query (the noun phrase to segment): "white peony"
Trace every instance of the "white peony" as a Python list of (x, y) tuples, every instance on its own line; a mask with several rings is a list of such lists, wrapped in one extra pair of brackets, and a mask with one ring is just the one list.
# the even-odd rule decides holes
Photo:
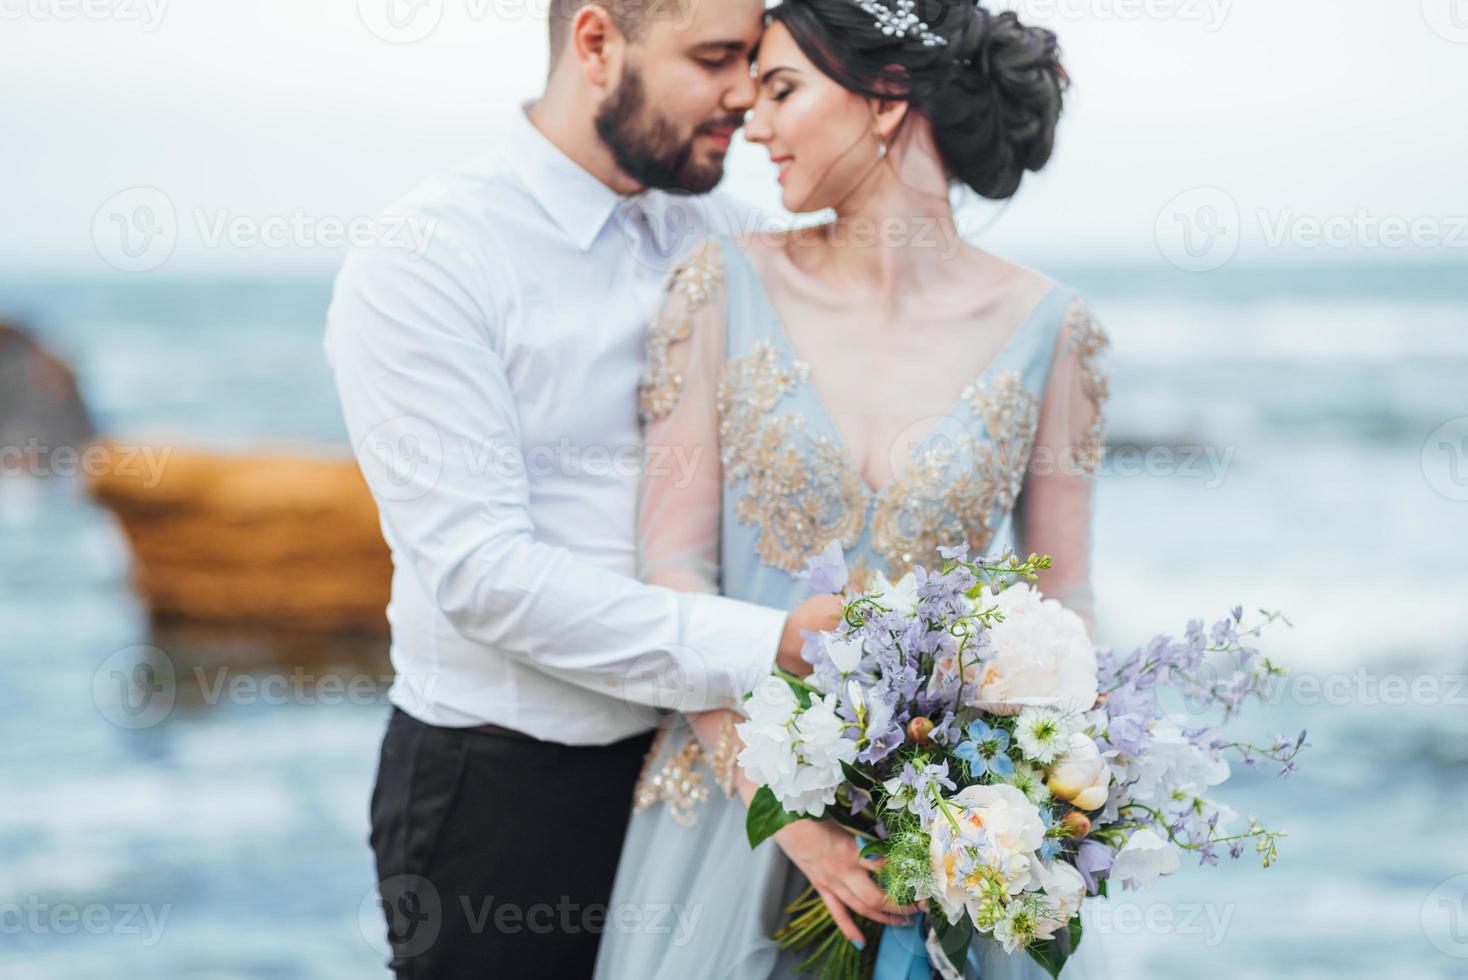
[(1186, 796), (1202, 796), (1209, 788), (1226, 781), (1230, 774), (1229, 763), (1221, 757), (1215, 760), (1185, 737), (1180, 727), (1165, 718), (1153, 725), (1151, 742), (1140, 756), (1127, 759), (1126, 775), (1131, 784), (1127, 789), (1130, 798), (1153, 808), (1162, 809), (1172, 801), (1175, 792)]
[(997, 869), (1001, 873), (1010, 894), (1016, 894), (1032, 885), (1032, 867), (1039, 862), (1034, 853), (1044, 840), (1045, 827), (1037, 808), (1015, 787), (1003, 784), (967, 787), (949, 799), (949, 810), (958, 825), (957, 832), (940, 809), (927, 827), (931, 839), (930, 857), (934, 874), (934, 896), (948, 915), (949, 921), (956, 921), (965, 909), (972, 915), (978, 908), (975, 883), (964, 881), (962, 871), (962, 853), (965, 848), (975, 848), (980, 864)]
[(1017, 714), (1025, 705), (1041, 705), (1069, 712), (1083, 712), (1093, 708), (1098, 692), (1096, 655), (1081, 618), (1054, 599), (1046, 599), (1028, 584), (1016, 584), (996, 594), (985, 588), (980, 601), (986, 607), (997, 606), (1004, 618), (991, 628), (989, 636), (996, 654), (985, 664), (976, 705), (994, 714)]
[(1036, 933), (1040, 939), (1050, 939), (1078, 913), (1086, 891), (1085, 880), (1074, 866), (1062, 859), (1047, 863), (1042, 861), (1036, 862), (1033, 873), (1044, 894), (1056, 907), (1056, 915), (1043, 917), (1040, 921)]
[(1149, 886), (1160, 877), (1175, 872), (1180, 866), (1179, 848), (1169, 841), (1165, 841), (1149, 828), (1142, 828), (1135, 831), (1117, 853), (1109, 873), (1109, 880), (1132, 889)]
[(768, 786), (788, 812), (819, 816), (835, 799), (835, 791), (844, 778), (841, 764), (853, 762), (858, 751), (855, 743), (841, 736), (847, 724), (836, 714), (837, 698), (835, 694), (813, 697), (810, 707), (803, 710), (786, 682), (772, 676), (764, 678), (745, 705), (750, 718), (736, 727), (745, 747), (737, 759), (753, 782)]
[(1111, 772), (1106, 760), (1093, 740), (1083, 732), (1072, 732), (1069, 737), (1065, 752), (1049, 770), (1047, 786), (1054, 795), (1068, 801), (1083, 810), (1094, 810), (1103, 806), (1107, 801)]

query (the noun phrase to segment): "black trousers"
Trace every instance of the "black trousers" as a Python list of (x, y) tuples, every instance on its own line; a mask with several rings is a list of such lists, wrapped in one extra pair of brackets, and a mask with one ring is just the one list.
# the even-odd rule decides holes
[(634, 785), (653, 736), (649, 732), (605, 747), (579, 747), (428, 725), (395, 708), (384, 739), (371, 807), (371, 845), (375, 853), (387, 932), (394, 954), (390, 964), (399, 980), (480, 980), (502, 977), (577, 980), (591, 975), (632, 802)]

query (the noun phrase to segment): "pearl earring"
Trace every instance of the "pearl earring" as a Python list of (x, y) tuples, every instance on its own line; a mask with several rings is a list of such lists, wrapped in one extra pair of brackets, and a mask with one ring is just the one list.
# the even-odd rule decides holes
[(888, 155), (888, 144), (883, 140), (879, 141), (878, 160), (885, 159)]

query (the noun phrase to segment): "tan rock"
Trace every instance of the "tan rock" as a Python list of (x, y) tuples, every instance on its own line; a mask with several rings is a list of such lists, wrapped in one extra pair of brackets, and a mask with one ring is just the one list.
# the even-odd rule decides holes
[(161, 467), (140, 466), (135, 446), (125, 450), (112, 443), (88, 483), (93, 496), (117, 516), (135, 553), (135, 583), (156, 617), (226, 624), (259, 625), (289, 629), (385, 631), (391, 576), (390, 556), (380, 532), (376, 507), (354, 460), (289, 454), (229, 455), (175, 447), (150, 447)]

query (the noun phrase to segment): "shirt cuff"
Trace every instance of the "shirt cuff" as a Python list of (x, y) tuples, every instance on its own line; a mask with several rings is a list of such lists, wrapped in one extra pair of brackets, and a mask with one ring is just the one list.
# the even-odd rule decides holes
[(780, 643), (790, 613), (710, 594), (682, 593), (679, 597), (686, 603), (684, 644), (688, 655), (704, 679), (704, 709), (737, 708), (760, 681), (774, 671)]

